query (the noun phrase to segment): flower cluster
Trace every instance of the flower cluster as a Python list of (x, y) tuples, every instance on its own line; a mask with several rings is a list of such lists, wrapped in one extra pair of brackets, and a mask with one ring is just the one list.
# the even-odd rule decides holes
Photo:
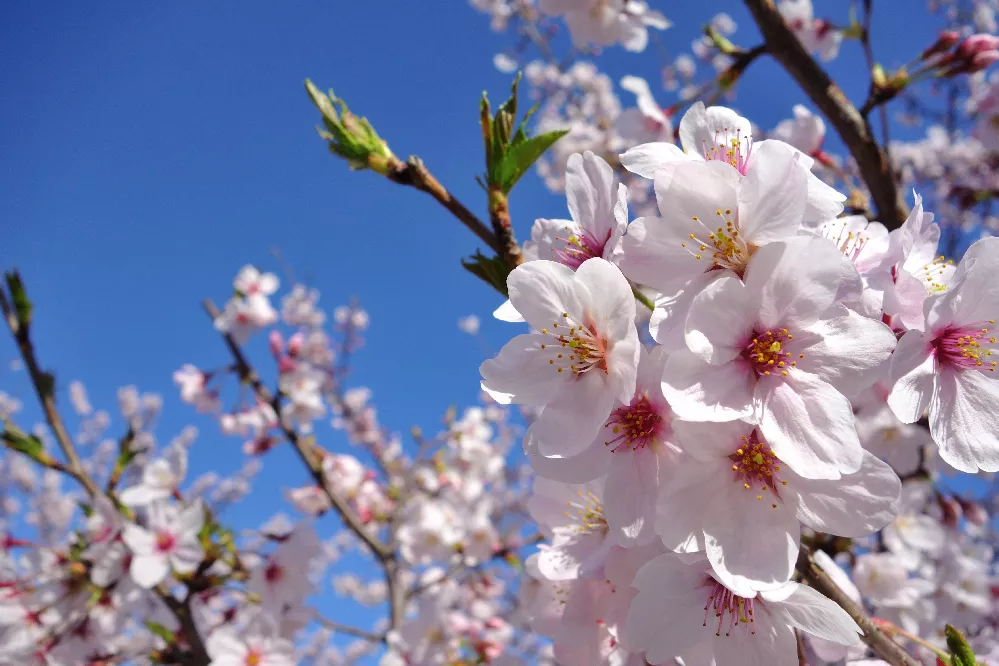
[[(934, 445), (944, 463), (964, 472), (999, 472), (999, 431), (990, 415), (999, 410), (994, 358), (999, 294), (989, 286), (999, 261), (999, 239), (982, 239), (955, 266), (938, 255), (939, 230), (917, 196), (910, 218), (894, 233), (862, 217), (841, 216), (845, 198), (811, 173), (822, 140), (798, 139), (807, 152), (777, 139), (754, 141), (749, 122), (728, 109), (695, 104), (679, 122), (680, 147), (666, 142), (640, 145), (619, 156), (627, 170), (653, 181), (659, 214), (628, 221), (625, 192), (604, 160), (590, 152), (568, 158), (566, 188), (571, 221), (537, 220), (532, 232), (534, 254), (508, 277), (509, 301), (496, 314), (507, 321), (526, 321), (531, 331), (512, 340), (480, 369), (483, 388), (497, 401), (539, 407), (523, 443), (537, 476), (530, 508), (548, 540), (528, 566), (538, 583), (532, 614), (535, 630), (552, 638), (559, 663), (624, 663), (610, 654), (634, 654), (651, 664), (708, 659), (725, 664), (794, 663), (794, 629), (847, 647), (859, 643), (859, 628), (839, 606), (792, 579), (801, 541), (840, 537), (860, 539), (902, 520), (901, 481), (892, 467)], [(929, 436), (907, 435), (901, 454), (872, 435), (871, 420), (899, 433), (926, 416)], [(647, 326), (634, 297), (642, 288), (655, 292)], [(902, 555), (872, 553), (856, 563), (859, 580), (882, 559)], [(967, 576), (985, 573), (972, 560)], [(797, 125), (812, 126), (802, 112)]]

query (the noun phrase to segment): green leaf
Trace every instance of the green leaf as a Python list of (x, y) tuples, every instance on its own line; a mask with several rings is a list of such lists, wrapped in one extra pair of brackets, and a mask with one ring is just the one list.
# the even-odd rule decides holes
[(145, 624), (148, 629), (161, 638), (169, 644), (173, 643), (175, 639), (174, 633), (161, 624), (150, 621), (146, 621)]
[(513, 145), (504, 157), (495, 181), (504, 193), (508, 193), (530, 167), (558, 140), (570, 130), (558, 130), (536, 136)]
[(492, 286), (504, 296), (508, 296), (507, 285), (507, 278), (511, 270), (505, 261), (500, 257), (488, 257), (477, 251), (475, 255), (468, 260), (461, 260), (465, 269), (479, 277)]
[(526, 126), (531, 117), (532, 117), (540, 107), (541, 103), (539, 99), (527, 112), (519, 124), (517, 129), (510, 142), (515, 145), (527, 139)]
[(27, 434), (17, 429), (8, 426), (0, 436), (10, 449), (26, 454), (33, 459), (38, 460), (45, 455), (44, 446), (41, 440), (36, 436)]
[(5, 279), (10, 292), (16, 317), (19, 325), (23, 327), (29, 327), (31, 322), (33, 309), (31, 301), (27, 297), (25, 288), (19, 272), (17, 270), (5, 273)]
[(951, 659), (952, 666), (976, 666), (976, 662), (974, 654), (964, 635), (949, 623), (945, 627), (946, 640), (948, 648), (952, 654)]

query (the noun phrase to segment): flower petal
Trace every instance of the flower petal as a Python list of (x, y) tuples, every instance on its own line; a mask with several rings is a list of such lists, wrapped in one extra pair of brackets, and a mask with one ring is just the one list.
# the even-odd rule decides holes
[(667, 362), (662, 385), (664, 395), (676, 414), (681, 418), (704, 421), (729, 421), (750, 416), (753, 412), (752, 400), (755, 378), (749, 365), (736, 361), (717, 366), (708, 364), (689, 351), (682, 350), (671, 355)]
[(744, 284), (734, 273), (726, 271), (727, 275), (717, 279), (694, 298), (686, 318), (685, 339), (690, 350), (706, 362), (717, 365), (729, 362), (738, 356), (751, 336), (756, 313), (750, 309)]

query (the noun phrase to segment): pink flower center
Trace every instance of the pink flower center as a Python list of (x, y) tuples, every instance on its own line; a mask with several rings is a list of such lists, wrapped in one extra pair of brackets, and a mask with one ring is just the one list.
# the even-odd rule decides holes
[[(742, 276), (752, 252), (751, 248), (740, 236), (733, 211), (717, 209), (715, 213), (718, 226), (715, 231), (700, 235), (693, 233), (689, 234), (690, 243), (682, 241), (681, 245), (697, 260), (712, 260), (714, 269), (729, 269)], [(709, 224), (697, 216), (692, 216), (693, 220), (710, 229)]]
[[(785, 349), (787, 342), (793, 340), (793, 335), (785, 328), (774, 328), (761, 333), (754, 331), (750, 342), (744, 349), (742, 353), (743, 358), (750, 362), (757, 376), (769, 376), (776, 371), (784, 376), (788, 376), (788, 368), (796, 366), (796, 362), (789, 358), (793, 355)], [(799, 358), (803, 358), (804, 354), (799, 354)]]
[(156, 535), (156, 550), (162, 553), (170, 552), (173, 548), (176, 542), (176, 538), (173, 534), (166, 532), (161, 532)]
[(570, 233), (566, 238), (556, 237), (556, 240), (565, 243), (564, 248), (552, 250), (554, 260), (575, 270), (588, 259), (602, 257), (605, 246), (611, 235), (611, 231), (607, 232), (606, 236), (601, 240), (585, 229), (581, 229), (576, 233)]
[(543, 357), (562, 374), (568, 368), (574, 376), (578, 376), (595, 369), (608, 373), (606, 358), (609, 350), (609, 343), (597, 330), (595, 323), (588, 314), (583, 325), (574, 323), (569, 317), (568, 313), (562, 313), (562, 323), (554, 322), (551, 329), (542, 327), (541, 333), (550, 337), (554, 341), (540, 344), (540, 350), (549, 352)]
[(754, 599), (745, 598), (737, 595), (721, 584), (709, 578), (705, 583), (711, 586), (706, 605), (703, 626), (707, 626), (710, 613), (713, 611), (718, 623), (715, 635), (720, 636), (727, 619), (728, 626), (725, 635), (730, 636), (733, 630), (737, 630), (741, 627), (750, 634), (755, 634), (754, 620)]
[(249, 650), (246, 654), (244, 662), (245, 666), (259, 666), (262, 662), (262, 655), (260, 651), (254, 648)]
[(752, 148), (752, 139), (750, 135), (743, 136), (740, 129), (736, 129), (734, 133), (727, 127), (722, 130), (716, 130), (714, 145), (709, 146), (707, 140), (703, 142), (703, 154), (706, 161), (716, 160), (727, 162), (737, 169), (743, 175), (747, 175)]
[(649, 446), (662, 437), (666, 423), (659, 411), (650, 401), (647, 396), (643, 395), (633, 400), (630, 405), (621, 407), (612, 412), (604, 428), (611, 428), (615, 436), (604, 444), (608, 446), (613, 445), (612, 451), (616, 452), (621, 449), (630, 450), (635, 450)]
[[(787, 481), (780, 480), (779, 476), (781, 462), (765, 442), (761, 441), (755, 428), (748, 437), (742, 436), (742, 445), (728, 458), (733, 462), (732, 469), (734, 473), (734, 479), (742, 484), (747, 491), (751, 491), (754, 487), (759, 490), (756, 499), (762, 501), (765, 493), (769, 489), (777, 499), (780, 499), (780, 489), (787, 485)], [(776, 508), (777, 504), (773, 502), (772, 507)]]
[(277, 583), (284, 578), (284, 568), (279, 565), (275, 562), (270, 562), (264, 572), (264, 577), (267, 582), (271, 584)]
[(950, 327), (941, 332), (932, 343), (936, 353), (937, 360), (942, 364), (960, 368), (986, 370), (994, 372), (997, 362), (990, 360), (993, 354), (992, 345), (996, 344), (997, 338), (991, 334), (989, 327), (995, 325), (995, 319), (987, 322), (980, 322), (960, 327)]
[(846, 222), (832, 221), (822, 226), (822, 235), (834, 242), (840, 250), (842, 254), (855, 263), (865, 247), (871, 238), (870, 234), (864, 231), (848, 231)]

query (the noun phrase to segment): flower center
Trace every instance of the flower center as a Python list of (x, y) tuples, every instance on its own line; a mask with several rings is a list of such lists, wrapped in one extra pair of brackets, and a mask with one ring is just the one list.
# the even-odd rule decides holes
[(996, 344), (997, 338), (991, 334), (989, 327), (995, 325), (995, 319), (987, 322), (980, 322), (961, 327), (952, 327), (944, 330), (933, 342), (937, 360), (943, 364), (966, 369), (975, 368), (994, 372), (998, 362), (990, 360), (993, 354), (992, 346)]
[(715, 131), (715, 141), (713, 146), (709, 146), (707, 140), (703, 141), (703, 153), (705, 161), (717, 160), (726, 162), (736, 168), (743, 175), (747, 174), (752, 145), (752, 139), (751, 135), (742, 136), (741, 129), (736, 129), (734, 133), (728, 128)]
[(609, 350), (608, 342), (598, 332), (592, 318), (587, 315), (585, 325), (575, 324), (567, 313), (562, 313), (563, 323), (554, 322), (551, 329), (543, 328), (540, 333), (551, 337), (553, 342), (541, 343), (540, 348), (548, 351), (545, 357), (550, 365), (556, 367), (558, 373), (562, 373), (568, 368), (572, 374), (578, 376), (595, 368), (604, 372), (608, 372), (606, 357)]
[[(761, 441), (755, 428), (749, 436), (742, 436), (740, 446), (729, 458), (733, 463), (734, 480), (741, 482), (746, 491), (758, 488), (757, 500), (763, 501), (763, 494), (769, 489), (777, 499), (781, 499), (780, 494), (780, 489), (787, 485), (787, 481), (782, 481), (778, 475), (781, 469), (781, 462), (766, 443)], [(777, 504), (773, 503), (771, 508), (776, 508)]]
[(553, 248), (552, 252), (554, 260), (575, 270), (583, 263), (589, 259), (602, 257), (605, 246), (611, 235), (611, 230), (607, 232), (606, 236), (601, 240), (585, 229), (573, 230), (567, 227), (568, 237), (556, 237), (556, 241), (562, 241), (565, 245), (561, 249)]
[(166, 532), (161, 532), (156, 535), (156, 548), (159, 552), (164, 553), (171, 551), (176, 542), (176, 538), (173, 534)]
[(872, 236), (865, 231), (857, 231), (847, 230), (847, 223), (835, 220), (824, 224), (821, 228), (822, 235), (836, 244), (842, 254), (855, 263)]
[(255, 649), (250, 649), (246, 654), (244, 662), (245, 666), (259, 666), (262, 662), (262, 655), (259, 650)]
[[(786, 349), (787, 343), (793, 339), (793, 335), (785, 328), (774, 328), (761, 333), (754, 331), (750, 342), (742, 352), (742, 356), (751, 363), (757, 376), (769, 376), (774, 372), (780, 372), (784, 377), (788, 375), (787, 367), (796, 367), (796, 361), (790, 361), (791, 352)], [(803, 358), (804, 354), (799, 354), (799, 358)]]
[(750, 634), (755, 634), (754, 621), (754, 599), (745, 598), (737, 595), (721, 584), (709, 578), (705, 583), (711, 586), (706, 605), (703, 626), (707, 626), (709, 615), (713, 610), (718, 622), (715, 635), (720, 636), (728, 615), (728, 626), (724, 636), (730, 636), (733, 630), (742, 628)]
[[(578, 500), (569, 502), (570, 511), (566, 511), (566, 516), (575, 522), (569, 526), (571, 530), (579, 534), (599, 532), (606, 533), (608, 528), (600, 499), (591, 492), (577, 491)], [(572, 510), (575, 509), (575, 517)]]
[(649, 400), (647, 396), (643, 395), (633, 400), (630, 405), (621, 407), (612, 412), (604, 428), (611, 428), (615, 437), (604, 443), (607, 447), (613, 445), (612, 452), (616, 452), (621, 449), (628, 450), (635, 450), (649, 446), (660, 438), (665, 428), (665, 421), (658, 410)]
[[(752, 251), (748, 244), (740, 237), (733, 213), (731, 209), (723, 210), (719, 209), (714, 213), (719, 219), (720, 226), (713, 232), (708, 232), (705, 237), (692, 233), (688, 236), (692, 243), (681, 242), (681, 247), (688, 248), (688, 252), (698, 260), (711, 258), (714, 268), (721, 269), (730, 269), (742, 276)], [(693, 220), (705, 226), (705, 232), (709, 228), (703, 220), (697, 216), (692, 216)]]
[(284, 578), (284, 568), (279, 565), (275, 562), (270, 562), (264, 572), (264, 577), (267, 582), (273, 584), (278, 582)]
[(950, 273), (954, 271), (953, 260), (947, 260), (942, 254), (931, 262), (919, 268), (912, 273), (915, 277), (921, 280), (926, 288), (928, 293), (932, 294), (946, 291), (947, 287), (946, 281)]

